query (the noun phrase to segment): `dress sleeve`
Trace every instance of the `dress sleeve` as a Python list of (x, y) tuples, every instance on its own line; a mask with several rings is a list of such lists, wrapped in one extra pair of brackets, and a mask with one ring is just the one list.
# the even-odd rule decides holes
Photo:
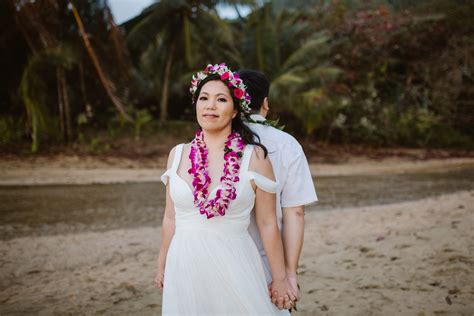
[(174, 155), (173, 160), (171, 164), (171, 167), (164, 172), (161, 176), (161, 180), (165, 185), (166, 186), (168, 184), (169, 178), (174, 171), (175, 173), (177, 169), (180, 161), (184, 145), (185, 144), (180, 144), (175, 147), (175, 150), (176, 148)]
[(161, 181), (164, 183), (165, 187), (168, 183), (169, 177), (172, 171), (172, 168), (169, 168), (168, 170), (161, 175)]
[(260, 189), (269, 193), (276, 193), (278, 182), (270, 179), (258, 173), (253, 171), (249, 171), (249, 178), (255, 182), (255, 183)]

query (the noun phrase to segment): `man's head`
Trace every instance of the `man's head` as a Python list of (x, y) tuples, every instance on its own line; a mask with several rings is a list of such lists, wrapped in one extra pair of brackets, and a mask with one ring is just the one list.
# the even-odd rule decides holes
[(251, 97), (250, 107), (253, 113), (257, 113), (262, 115), (262, 116), (266, 117), (269, 109), (268, 102), (269, 86), (270, 86), (268, 79), (262, 73), (252, 70), (241, 70), (237, 72), (244, 83), (247, 87), (246, 91), (248, 92)]

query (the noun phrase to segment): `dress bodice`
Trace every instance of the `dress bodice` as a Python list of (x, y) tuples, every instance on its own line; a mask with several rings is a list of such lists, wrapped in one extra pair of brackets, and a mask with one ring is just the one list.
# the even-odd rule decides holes
[[(182, 178), (178, 175), (177, 170), (181, 160), (184, 144), (180, 144), (176, 148), (173, 160), (172, 165), (161, 177), (164, 184), (169, 185), (170, 195), (173, 202), (175, 210), (176, 230), (185, 229), (204, 229), (210, 231), (223, 232), (228, 235), (233, 233), (238, 234), (246, 233), (250, 222), (250, 215), (255, 203), (255, 193), (251, 183), (252, 179), (258, 187), (263, 190), (271, 193), (275, 193), (277, 187), (277, 183), (256, 172), (248, 170), (254, 146), (249, 144), (245, 147), (241, 162), (239, 174), (239, 182), (236, 183), (236, 199), (231, 201), (225, 215), (207, 219), (205, 215), (202, 215), (194, 204), (192, 187)], [(209, 198), (215, 197), (216, 192), (220, 185), (210, 192)]]

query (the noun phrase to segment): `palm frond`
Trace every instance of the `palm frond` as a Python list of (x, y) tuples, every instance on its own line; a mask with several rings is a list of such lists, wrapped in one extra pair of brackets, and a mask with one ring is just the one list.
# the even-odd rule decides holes
[(319, 32), (301, 46), (299, 49), (292, 53), (284, 63), (282, 67), (283, 71), (285, 71), (290, 68), (296, 65), (303, 65), (306, 67), (310, 67), (318, 62), (319, 57), (329, 53), (329, 44), (328, 42), (330, 38), (326, 32)]
[(32, 143), (31, 152), (37, 152), (39, 145), (39, 135), (42, 130), (46, 129), (48, 120), (48, 111), (46, 99), (46, 91), (48, 91), (44, 78), (44, 72), (50, 67), (55, 67), (59, 66), (69, 70), (77, 60), (77, 56), (72, 49), (66, 46), (58, 46), (58, 47), (47, 49), (34, 55), (30, 58), (22, 76), (19, 88), (19, 91), (23, 101), (31, 128), (31, 133)]

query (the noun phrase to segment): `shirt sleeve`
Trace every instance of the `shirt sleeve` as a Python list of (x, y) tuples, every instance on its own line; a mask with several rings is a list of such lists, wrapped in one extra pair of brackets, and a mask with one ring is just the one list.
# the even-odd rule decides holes
[(282, 207), (292, 207), (308, 205), (317, 201), (318, 200), (308, 163), (301, 146), (298, 143), (298, 146), (294, 146), (291, 155), (288, 155), (287, 175), (282, 184), (281, 203)]

